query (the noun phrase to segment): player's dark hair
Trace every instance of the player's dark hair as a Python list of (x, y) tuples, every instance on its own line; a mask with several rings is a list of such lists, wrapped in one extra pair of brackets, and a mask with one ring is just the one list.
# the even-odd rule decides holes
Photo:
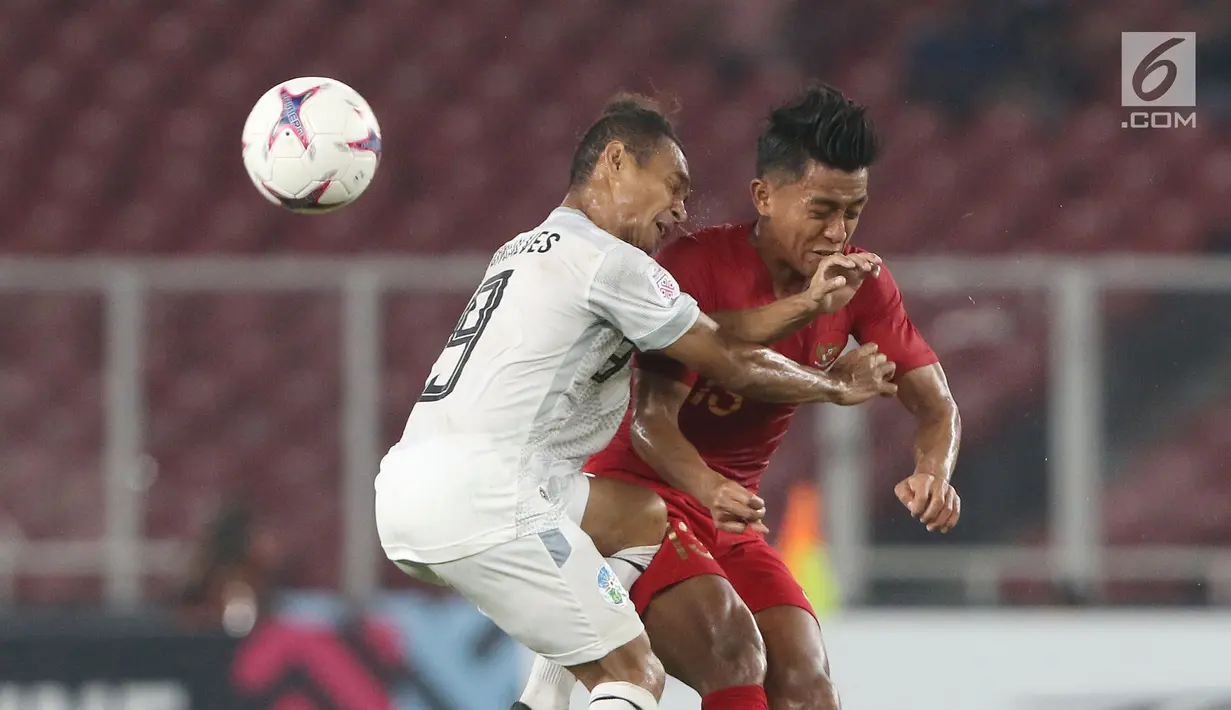
[(763, 178), (767, 173), (782, 173), (796, 179), (802, 176), (810, 159), (832, 168), (850, 173), (870, 165), (876, 160), (882, 143), (866, 113), (866, 107), (856, 104), (837, 89), (817, 82), (790, 102), (771, 112), (768, 126), (757, 140), (756, 175)]
[(600, 116), (583, 135), (574, 153), (570, 168), (570, 188), (580, 185), (589, 178), (603, 151), (610, 142), (617, 140), (624, 144), (640, 165), (655, 152), (664, 137), (679, 145), (679, 141), (672, 123), (655, 101), (642, 95), (623, 92), (612, 97), (605, 106)]

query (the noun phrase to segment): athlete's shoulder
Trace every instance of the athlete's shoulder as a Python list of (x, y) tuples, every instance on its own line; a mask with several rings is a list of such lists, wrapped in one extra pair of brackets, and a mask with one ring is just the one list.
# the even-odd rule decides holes
[(543, 223), (541, 229), (550, 230), (576, 240), (578, 244), (583, 244), (591, 247), (600, 252), (605, 252), (620, 245), (629, 246), (624, 242), (601, 228), (582, 212), (572, 208), (561, 206), (554, 209)]
[(573, 270), (580, 269), (580, 273), (594, 272), (612, 251), (618, 252), (629, 259), (628, 249), (638, 253), (643, 259), (648, 260), (646, 256), (634, 248), (598, 227), (579, 211), (561, 207), (554, 210), (543, 222), (533, 229), (518, 235), (499, 248), (493, 256), (489, 268), (515, 257), (531, 256), (537, 262), (568, 263)]
[[(886, 306), (894, 306), (901, 301), (900, 290), (887, 260), (881, 264), (881, 272), (877, 278), (864, 280), (863, 284), (856, 293), (850, 304), (857, 314), (864, 311), (878, 312)], [(851, 247), (847, 253), (871, 253), (867, 250), (857, 247)]]

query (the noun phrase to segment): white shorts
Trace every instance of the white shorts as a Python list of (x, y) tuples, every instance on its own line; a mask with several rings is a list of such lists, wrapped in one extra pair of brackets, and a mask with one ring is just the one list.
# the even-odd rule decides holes
[(601, 659), (609, 653), (642, 635), (644, 628), (623, 586), (591, 541), (571, 518), (565, 518), (558, 529), (514, 540), (458, 560), (434, 564), (397, 562), (398, 566), (412, 576), (445, 583), (469, 599), (503, 631), (538, 654), (566, 667)]

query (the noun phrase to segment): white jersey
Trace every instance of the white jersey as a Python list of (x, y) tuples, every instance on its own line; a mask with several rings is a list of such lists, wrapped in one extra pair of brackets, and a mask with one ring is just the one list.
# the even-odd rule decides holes
[(483, 280), (437, 360), (400, 440), (383, 460), (377, 482), (377, 520), (383, 546), (391, 559), (433, 564), (458, 559), (523, 536), (534, 535), (558, 526), (564, 513), (554, 480), (579, 471), (586, 459), (609, 443), (627, 409), (630, 386), (629, 363), (634, 347), (646, 352), (665, 348), (682, 336), (700, 316), (695, 299), (681, 292), (673, 277), (646, 254), (597, 227), (581, 211), (560, 207), (539, 227), (514, 238), (494, 254)]

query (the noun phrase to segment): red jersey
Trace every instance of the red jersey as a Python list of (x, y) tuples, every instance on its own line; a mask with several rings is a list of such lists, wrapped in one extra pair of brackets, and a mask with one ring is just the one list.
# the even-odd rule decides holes
[[(637, 355), (635, 366), (690, 384), (693, 390), (681, 408), (677, 421), (681, 431), (711, 468), (755, 492), (770, 458), (784, 437), (797, 405), (770, 404), (743, 398), (688, 370), (685, 366), (660, 354)], [(806, 326), (769, 347), (801, 364), (827, 369), (847, 346), (850, 335), (861, 344), (872, 342), (897, 366), (896, 376), (938, 361), (904, 311), (900, 292), (888, 269), (883, 267), (878, 278), (866, 279), (848, 305), (834, 314), (818, 316)], [(660, 253), (657, 260), (676, 278), (682, 291), (694, 296), (703, 312), (737, 311), (767, 305), (777, 300), (770, 272), (749, 240), (751, 225), (710, 227), (676, 241)], [(629, 435), (631, 408), (609, 446), (589, 459), (585, 471), (599, 475), (609, 471), (658, 481), (662, 479), (634, 452)]]

